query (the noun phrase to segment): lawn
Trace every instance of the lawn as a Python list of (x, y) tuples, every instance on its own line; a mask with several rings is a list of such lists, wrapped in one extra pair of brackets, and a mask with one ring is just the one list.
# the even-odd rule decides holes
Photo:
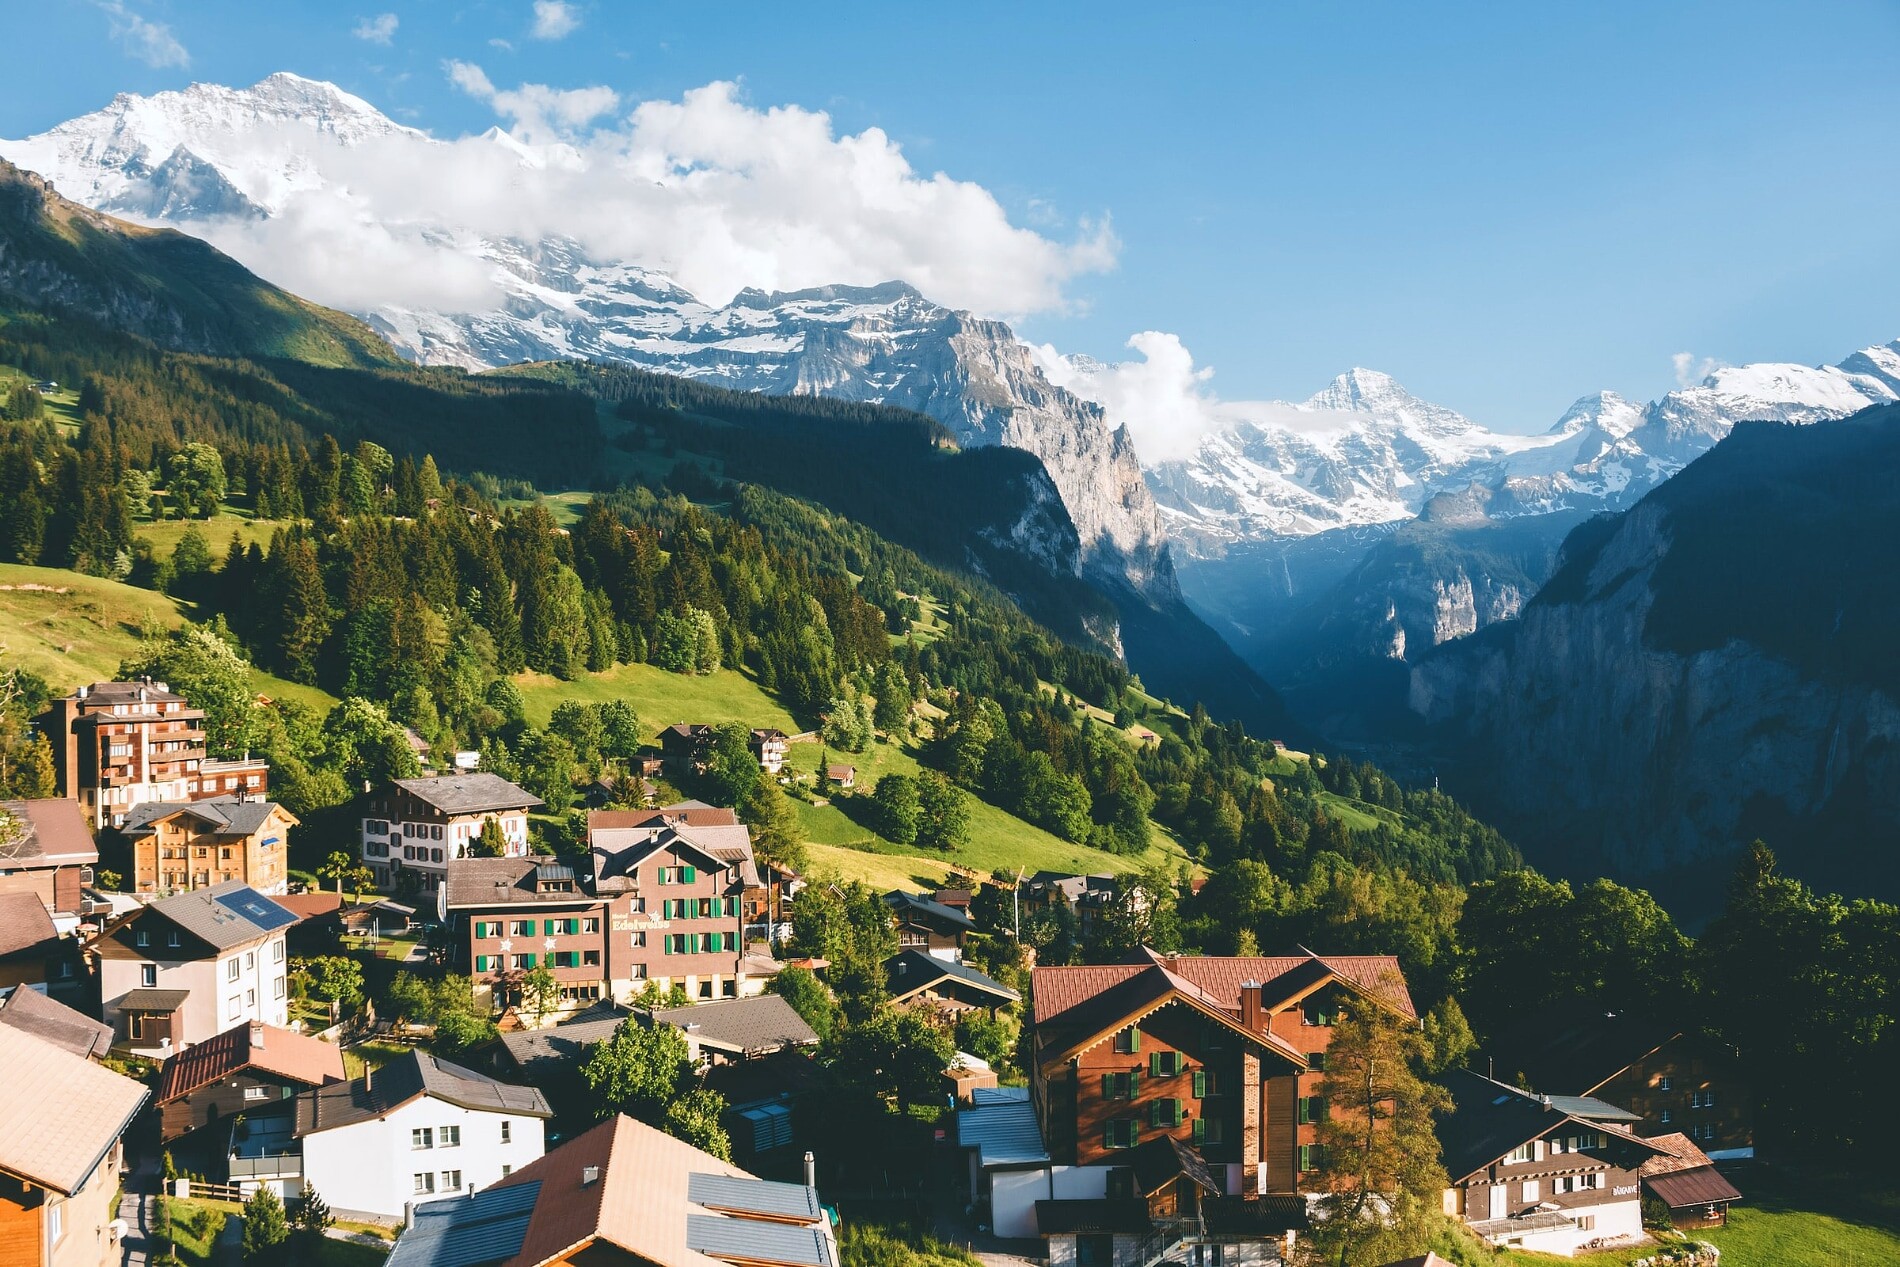
[(373, 1041), (368, 1041), (346, 1048), (342, 1053), (347, 1077), (353, 1079), (361, 1076), (366, 1068), (378, 1068), (414, 1049), (406, 1044)]
[(234, 532), (247, 547), (254, 543), (267, 548), (273, 532), (289, 525), (288, 521), (257, 520), (246, 510), (227, 506), (209, 520), (168, 519), (135, 524), (134, 536), (151, 543), (156, 558), (168, 560), (190, 525), (195, 524), (205, 536), (214, 560), (222, 563)]
[[(185, 622), (188, 608), (163, 594), (66, 570), (0, 563), (0, 645), (8, 661), (42, 677), (61, 695), (82, 684), (114, 679), (121, 662), (137, 651), (145, 635), (178, 627)], [(273, 698), (296, 698), (323, 713), (337, 701), (325, 692), (253, 670), (254, 689)]]
[(622, 698), (632, 704), (649, 734), (681, 721), (710, 724), (739, 722), (751, 727), (775, 727), (793, 734), (801, 729), (791, 715), (743, 672), (728, 669), (704, 676), (673, 674), (650, 665), (629, 664), (567, 682), (539, 673), (523, 673), (514, 679), (525, 698), (528, 720), (536, 726), (545, 725), (555, 705), (567, 700), (595, 703)]

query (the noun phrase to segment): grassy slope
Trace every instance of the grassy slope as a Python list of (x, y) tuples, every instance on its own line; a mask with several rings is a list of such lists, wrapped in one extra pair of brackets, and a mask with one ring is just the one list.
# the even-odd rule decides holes
[[(83, 684), (113, 678), (121, 662), (137, 650), (144, 632), (178, 627), (187, 618), (184, 607), (163, 594), (65, 570), (0, 564), (0, 643), (6, 663), (18, 665), (42, 677), (61, 694)], [(293, 698), (325, 712), (336, 701), (316, 688), (295, 684), (261, 672), (254, 672), (255, 689), (274, 698)]]
[(191, 523), (195, 522), (205, 537), (214, 559), (222, 562), (234, 532), (247, 547), (254, 543), (267, 548), (274, 530), (290, 525), (288, 521), (254, 519), (249, 511), (227, 506), (216, 516), (208, 520), (191, 521), (171, 519), (138, 523), (134, 529), (135, 536), (151, 543), (156, 558), (168, 560)]
[[(837, 805), (816, 806), (797, 800), (794, 804), (817, 865), (834, 867), (841, 875), (888, 887), (920, 877), (939, 879), (954, 866), (988, 875), (992, 870), (1022, 867), (1083, 871), (1127, 871), (1159, 860), (1179, 866), (1187, 856), (1158, 830), (1156, 846), (1139, 858), (1121, 857), (1062, 840), (989, 804), (972, 800), (972, 842), (953, 856), (897, 845), (856, 822)], [(569, 682), (533, 673), (517, 676), (532, 724), (544, 725), (555, 704), (567, 699), (596, 702), (619, 698), (631, 703), (649, 731), (681, 721), (773, 726), (794, 734), (802, 729), (786, 709), (744, 674), (727, 670), (705, 677), (681, 676), (643, 665), (627, 665)], [(894, 744), (876, 743), (865, 753), (830, 752), (832, 762), (856, 765), (860, 790), (867, 793), (883, 773), (915, 774), (919, 768), (914, 752)], [(817, 741), (793, 744), (788, 766), (807, 785), (824, 748)]]

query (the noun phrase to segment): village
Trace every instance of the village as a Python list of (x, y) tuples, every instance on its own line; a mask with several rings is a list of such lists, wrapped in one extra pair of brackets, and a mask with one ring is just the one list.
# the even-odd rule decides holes
[[(1335, 1033), (1416, 1035), (1423, 1023), (1396, 956), (1287, 947), (1246, 955), (1171, 954), (1144, 946), (1117, 962), (1041, 966), (1019, 936), (1024, 918), (1055, 911), (1078, 928), (1137, 897), (1116, 874), (1024, 873), (920, 891), (814, 881), (757, 855), (751, 830), (730, 808), (660, 797), (703, 767), (715, 730), (686, 722), (664, 728), (617, 782), (587, 789), (585, 855), (534, 852), (528, 822), (540, 799), (461, 753), (440, 770), (363, 789), (352, 840), (320, 842), (325, 886), (292, 879), (296, 818), (272, 799), (268, 762), (207, 757), (203, 711), (159, 681), (96, 682), (50, 705), (58, 797), (7, 803), (0, 886), (0, 1267), (101, 1267), (218, 1260), (220, 1235), (272, 1225), (305, 1263), (431, 1267), (568, 1259), (595, 1246), (663, 1267), (837, 1267), (854, 1210), (895, 1205), (944, 1242), (996, 1262), (1043, 1261), (1054, 1267), (1210, 1267), (1302, 1261), (1313, 1227), (1342, 1208), (1316, 1188), (1337, 1119), (1380, 1120), (1382, 1100), (1354, 1108)], [(1560, 1255), (1645, 1243), (1650, 1233), (1718, 1227), (1742, 1195), (1727, 1172), (1756, 1156), (1751, 1095), (1721, 1047), (1665, 1020), (1572, 1007), (1536, 1010), (1435, 1078), (1431, 1098), (1447, 1184), (1433, 1198), (1482, 1243)], [(749, 744), (763, 776), (784, 777), (788, 735), (760, 727)], [(857, 771), (827, 762), (818, 775), (842, 796)]]

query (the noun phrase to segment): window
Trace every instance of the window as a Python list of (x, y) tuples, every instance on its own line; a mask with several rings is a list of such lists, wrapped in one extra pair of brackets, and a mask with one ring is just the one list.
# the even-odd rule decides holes
[(1657, 1081), (1657, 1086), (1660, 1091), (1668, 1091), (1672, 1090), (1672, 1077), (1668, 1075), (1661, 1075)]
[(286, 997), (286, 978), (280, 975), (274, 978), (273, 983), (273, 997), (277, 999), (282, 999)]
[(148, 988), (157, 987), (157, 969), (156, 964), (141, 964), (141, 986)]
[(477, 954), (474, 958), (474, 971), (478, 974), (489, 972), (497, 957)]
[(1135, 1148), (1139, 1135), (1139, 1124), (1137, 1119), (1129, 1118), (1112, 1119), (1104, 1123), (1104, 1147), (1110, 1149)]
[(458, 1191), (462, 1185), (462, 1172), (458, 1169), (441, 1171), (441, 1182), (443, 1191)]
[(1713, 1141), (1716, 1136), (1716, 1129), (1713, 1123), (1702, 1123), (1692, 1126), (1691, 1137), (1698, 1141)]
[(439, 824), (430, 826), (430, 838), (433, 840), (439, 840), (443, 839), (442, 828)]
[(601, 962), (601, 952), (595, 948), (581, 952), (581, 966), (599, 966)]
[(505, 1163), (501, 1167), (501, 1176), (505, 1178), (512, 1174), (513, 1166)]
[(630, 934), (630, 947), (636, 949), (641, 949), (645, 948), (647, 944), (645, 931), (635, 931)]
[(531, 953), (513, 955), (511, 966), (516, 969), (531, 969), (535, 966), (536, 956)]
[(1129, 1026), (1116, 1034), (1114, 1045), (1114, 1052), (1124, 1054), (1135, 1053), (1140, 1050), (1140, 1030), (1134, 1026)]
[(1175, 1051), (1153, 1052), (1150, 1057), (1150, 1073), (1154, 1076), (1175, 1076), (1183, 1070), (1184, 1062), (1181, 1053)]
[(433, 1193), (435, 1189), (433, 1172), (422, 1172), (412, 1175), (413, 1192), (417, 1194), (426, 1194)]
[(1324, 1071), (1326, 1067), (1326, 1054), (1323, 1050), (1307, 1053), (1308, 1069), (1315, 1071)]
[(239, 996), (232, 996), (228, 1002), (227, 1009), (227, 1019), (234, 1021), (240, 1019), (242, 1012), (242, 1004)]
[(1184, 1118), (1183, 1103), (1180, 1099), (1170, 1097), (1154, 1101), (1151, 1106), (1151, 1121), (1154, 1126), (1161, 1128), (1178, 1126)]
[(238, 980), (240, 976), (240, 965), (238, 960), (234, 957), (226, 963), (226, 973), (227, 981), (234, 982)]
[(272, 952), (273, 962), (278, 963), (284, 962), (285, 958), (285, 943), (281, 939), (272, 943)]
[(1192, 1126), (1192, 1135), (1195, 1143), (1219, 1143), (1224, 1141), (1224, 1124), (1222, 1119), (1201, 1117), (1194, 1120)]
[(439, 1147), (457, 1147), (460, 1143), (460, 1130), (459, 1125), (447, 1125), (440, 1128), (438, 1132)]
[(1323, 1157), (1323, 1149), (1321, 1145), (1308, 1144), (1299, 1146), (1298, 1153), (1298, 1171), (1307, 1172), (1318, 1169)]
[(256, 993), (255, 989), (247, 989), (245, 993), (245, 1005), (247, 1009), (255, 1008), (256, 1004)]
[(1300, 1124), (1313, 1124), (1323, 1121), (1327, 1116), (1327, 1106), (1323, 1096), (1315, 1095), (1299, 1098), (1297, 1104), (1297, 1119)]
[(1665, 1108), (1660, 1111), (1660, 1124), (1669, 1124), (1672, 1120), (1673, 1115), (1672, 1110)]
[(1522, 1201), (1527, 1204), (1535, 1204), (1541, 1200), (1541, 1188), (1538, 1180), (1525, 1180), (1522, 1186)]
[(1504, 1158), (1505, 1164), (1528, 1162), (1534, 1159), (1534, 1143), (1526, 1142), (1511, 1150)]
[(53, 1242), (59, 1241), (63, 1236), (63, 1203), (55, 1203), (48, 1209), (48, 1225), (49, 1239)]
[(1577, 1216), (1574, 1220), (1575, 1225), (1579, 1231), (1587, 1232), (1595, 1230), (1597, 1215), (1591, 1214)]
[(145, 947), (150, 944), (148, 931), (141, 929), (135, 931), (134, 941), (136, 946), (141, 947)]
[(512, 935), (530, 937), (534, 935), (535, 929), (535, 924), (533, 920), (522, 920), (513, 922), (510, 930)]
[(245, 1101), (260, 1101), (266, 1099), (267, 1089), (260, 1086), (250, 1086), (244, 1088), (243, 1097)]
[(1692, 1092), (1691, 1107), (1697, 1109), (1714, 1108), (1714, 1095), (1712, 1091)]
[(500, 1124), (500, 1142), (504, 1144), (511, 1143), (511, 1120), (502, 1120)]
[(1336, 1008), (1332, 1003), (1309, 999), (1302, 1004), (1302, 1024), (1310, 1026), (1332, 1026), (1336, 1021)]
[(412, 1150), (419, 1150), (430, 1149), (434, 1147), (434, 1134), (432, 1128), (413, 1128), (412, 1133)]
[(600, 920), (596, 917), (588, 917), (581, 920), (581, 932), (589, 934), (596, 934), (600, 932)]
[(1115, 1259), (1114, 1250), (1114, 1237), (1112, 1233), (1084, 1233), (1076, 1235), (1076, 1267), (1113, 1267)]
[[(170, 930), (167, 934), (166, 943), (168, 947), (176, 948), (181, 946), (181, 940), (180, 933), (175, 930)], [(200, 853), (202, 857), (202, 851)]]
[(1138, 1092), (1138, 1074), (1131, 1072), (1105, 1074), (1103, 1078), (1103, 1098), (1110, 1100), (1133, 1100)]

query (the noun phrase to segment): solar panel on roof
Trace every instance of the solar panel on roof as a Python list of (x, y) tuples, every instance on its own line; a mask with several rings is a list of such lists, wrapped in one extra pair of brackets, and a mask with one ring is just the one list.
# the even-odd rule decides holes
[(703, 1173), (689, 1174), (688, 1200), (709, 1209), (733, 1211), (780, 1218), (818, 1218), (820, 1209), (812, 1190), (802, 1185)]
[(251, 889), (241, 889), (214, 897), (216, 903), (268, 932), (297, 922), (297, 916)]
[(476, 1267), (505, 1260), (518, 1253), (524, 1241), (541, 1185), (534, 1181), (479, 1193), (473, 1197), (428, 1203), (418, 1208), (416, 1225), (403, 1233), (384, 1267)]
[(785, 1267), (836, 1267), (829, 1241), (821, 1231), (813, 1227), (767, 1222), (751, 1219), (695, 1214), (687, 1217), (687, 1242), (689, 1247), (707, 1255), (732, 1261), (781, 1264)]

